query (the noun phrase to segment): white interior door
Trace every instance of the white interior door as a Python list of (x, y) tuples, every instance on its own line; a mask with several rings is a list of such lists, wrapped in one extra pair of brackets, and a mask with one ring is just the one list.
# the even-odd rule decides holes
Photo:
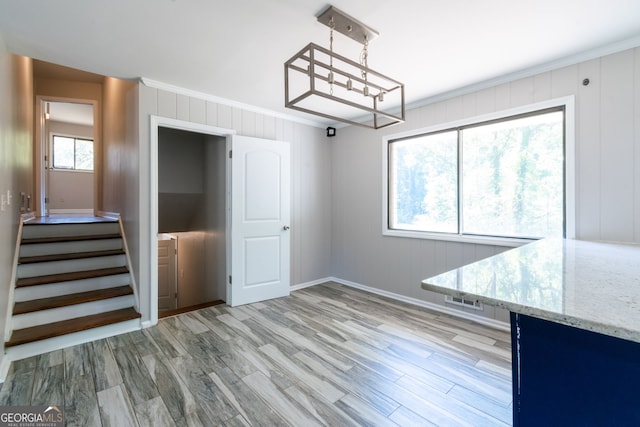
[(235, 306), (285, 296), (290, 292), (290, 145), (285, 142), (238, 136), (233, 136), (231, 142), (231, 282), (226, 303)]

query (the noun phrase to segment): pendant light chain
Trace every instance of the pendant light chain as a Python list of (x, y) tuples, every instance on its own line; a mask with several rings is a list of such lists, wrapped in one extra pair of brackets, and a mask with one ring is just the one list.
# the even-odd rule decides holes
[(331, 56), (330, 54), (330, 69), (328, 77), (328, 80), (330, 88), (330, 95), (333, 95), (334, 78), (333, 71), (333, 33), (335, 25), (335, 23), (333, 17), (330, 20), (329, 24), (330, 30), (330, 44), (329, 42)]
[(366, 68), (368, 68), (368, 39), (365, 34), (363, 48), (361, 53), (360, 64), (366, 69), (362, 69), (361, 76), (365, 80), (365, 85), (363, 89), (363, 96), (369, 96), (368, 78)]

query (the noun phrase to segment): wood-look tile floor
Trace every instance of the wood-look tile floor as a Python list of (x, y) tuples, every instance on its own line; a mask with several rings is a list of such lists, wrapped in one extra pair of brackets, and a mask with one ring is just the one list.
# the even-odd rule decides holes
[(403, 426), (502, 426), (511, 424), (510, 338), (507, 333), (336, 284), (330, 283), (294, 292), (289, 297), (233, 308), (221, 305), (160, 320), (155, 327), (64, 349), (14, 362), (0, 392), (0, 405), (62, 405), (68, 426), (300, 426), (398, 425)]

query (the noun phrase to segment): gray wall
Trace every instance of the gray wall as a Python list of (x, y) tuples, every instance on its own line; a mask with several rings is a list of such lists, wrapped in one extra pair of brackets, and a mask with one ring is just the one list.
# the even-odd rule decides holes
[[(640, 243), (640, 113), (640, 47), (593, 60), (459, 96), (408, 111), (406, 124), (377, 131), (354, 127), (339, 129), (337, 137), (332, 140), (332, 213), (331, 254), (333, 276), (356, 283), (407, 296), (441, 304), (444, 297), (421, 290), (420, 281), (425, 278), (499, 252), (505, 249), (495, 246), (382, 236), (382, 160), (381, 143), (383, 136), (476, 116), (564, 96), (575, 95), (576, 109), (576, 219), (576, 237), (580, 239), (607, 240)], [(485, 315), (507, 321), (506, 313), (485, 306)], [(590, 78), (591, 85), (582, 86), (583, 78)]]
[[(6, 198), (9, 191), (12, 197), (10, 205), (0, 212), (0, 283), (0, 331), (5, 332), (7, 315), (12, 287), (11, 279), (20, 217), (20, 192), (33, 195), (32, 172), (33, 153), (32, 149), (33, 115), (33, 92), (32, 63), (30, 59), (13, 55), (7, 51), (2, 38), (0, 37), (0, 193)], [(0, 366), (4, 355), (4, 338), (0, 350)]]

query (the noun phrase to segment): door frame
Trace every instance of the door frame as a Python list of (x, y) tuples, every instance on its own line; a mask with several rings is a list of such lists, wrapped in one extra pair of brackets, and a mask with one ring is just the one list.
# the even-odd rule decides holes
[[(157, 244), (158, 226), (158, 155), (159, 151), (158, 142), (158, 133), (160, 127), (168, 128), (190, 132), (222, 137), (226, 138), (226, 153), (230, 149), (231, 137), (236, 134), (236, 130), (217, 127), (153, 115), (150, 115), (150, 122), (150, 205), (149, 232), (150, 276), (149, 297), (150, 317), (149, 321), (152, 326), (158, 323), (158, 248)], [(228, 166), (225, 176), (226, 198), (225, 202), (227, 243), (226, 244), (226, 252), (227, 278), (230, 271), (230, 223), (231, 219), (229, 214), (230, 204), (230, 171)]]
[(35, 157), (36, 161), (35, 168), (35, 195), (31, 209), (36, 213), (36, 216), (45, 217), (49, 214), (45, 200), (48, 194), (48, 173), (45, 172), (45, 165), (48, 167), (46, 156), (49, 155), (49, 136), (46, 130), (46, 122), (45, 115), (47, 102), (56, 102), (86, 104), (92, 105), (93, 111), (93, 140), (94, 144), (93, 199), (92, 204), (94, 213), (97, 212), (101, 195), (101, 189), (100, 185), (102, 173), (102, 159), (101, 155), (102, 151), (101, 132), (99, 102), (95, 100), (51, 96), (37, 95), (35, 105), (35, 119), (38, 123), (35, 127)]

